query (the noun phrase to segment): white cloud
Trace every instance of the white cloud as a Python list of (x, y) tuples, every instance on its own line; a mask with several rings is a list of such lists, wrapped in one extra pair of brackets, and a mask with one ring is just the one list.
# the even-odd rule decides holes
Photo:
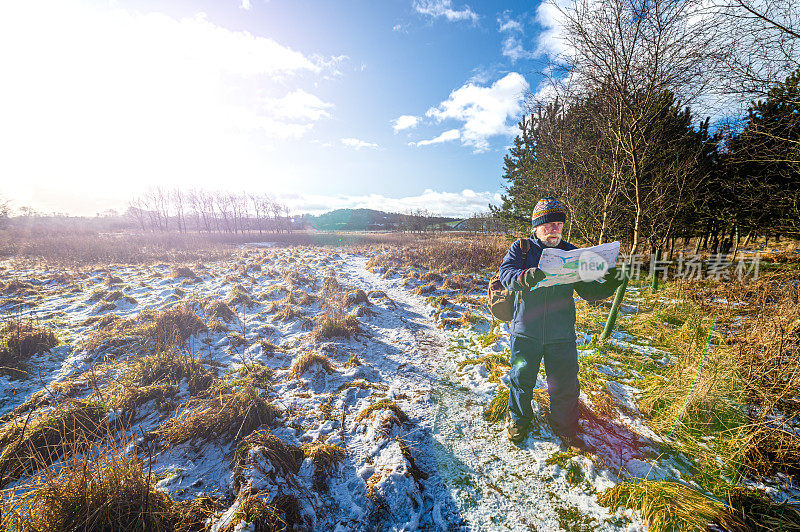
[(252, 7), (251, 1), (249, 0), (241, 0), (240, 7), (246, 10), (250, 10)]
[(472, 147), (477, 151), (486, 151), (489, 147), (488, 138), (500, 135), (513, 135), (516, 131), (516, 125), (506, 123), (509, 118), (515, 121), (522, 109), (522, 103), (529, 85), (522, 75), (515, 72), (511, 72), (488, 87), (483, 87), (472, 83), (468, 83), (452, 92), (447, 100), (427, 111), (425, 115), (440, 122), (449, 119), (464, 122), (459, 135), (463, 144)]
[(86, 192), (127, 197), (135, 187), (183, 180), (198, 187), (217, 182), (221, 176), (264, 176), (264, 152), (274, 148), (274, 139), (293, 139), (308, 134), (316, 120), (328, 117), (332, 106), (298, 87), (312, 87), (338, 60), (308, 55), (267, 38), (222, 27), (201, 14), (180, 20), (161, 13), (135, 12), (101, 2), (70, 0), (42, 0), (38, 2), (0, 2), (0, 71), (4, 72), (0, 92), (0, 142), (4, 155), (0, 160), (0, 174), (14, 184), (4, 193), (23, 198), (33, 198), (35, 189), (55, 189), (65, 181)]
[(278, 119), (299, 120), (314, 121), (324, 118), (331, 118), (328, 109), (333, 108), (333, 104), (325, 102), (316, 96), (306, 92), (300, 88), (280, 98), (272, 98), (264, 100), (264, 108), (268, 114)]
[(417, 142), (412, 142), (408, 145), (415, 146), (423, 146), (441, 143), (460, 139), (460, 131), (457, 129), (452, 129), (447, 131), (446, 131), (434, 138), (428, 140), (424, 140)]
[(511, 18), (510, 14), (507, 10), (498, 18), (499, 32), (505, 34), (502, 51), (503, 55), (510, 58), (513, 63), (520, 59), (530, 59), (536, 57), (536, 53), (526, 50), (523, 45), (524, 29), (520, 22)]
[(564, 56), (572, 54), (572, 50), (566, 42), (564, 30), (564, 15), (561, 10), (568, 8), (575, 0), (558, 0), (556, 5), (549, 1), (541, 3), (537, 9), (536, 19), (538, 23), (543, 29), (538, 36), (536, 49), (534, 53), (537, 57), (543, 55), (557, 61)]
[(436, 215), (460, 218), (465, 218), (477, 212), (487, 212), (489, 204), (499, 205), (501, 201), (500, 192), (477, 192), (466, 188), (460, 192), (443, 192), (426, 189), (421, 195), (393, 198), (377, 194), (357, 196), (351, 195), (336, 195), (332, 196), (300, 194), (277, 195), (278, 201), (287, 204), (293, 214), (307, 213), (316, 215), (342, 208), (366, 208), (390, 212), (407, 212), (411, 210), (424, 209)]
[(343, 145), (350, 147), (356, 150), (359, 150), (363, 148), (376, 149), (380, 146), (376, 143), (364, 141), (356, 138), (342, 138), (340, 140)]
[(417, 116), (411, 115), (402, 115), (392, 121), (392, 126), (395, 132), (395, 133), (401, 130), (417, 127), (419, 120)]
[(415, 0), (413, 6), (418, 13), (429, 16), (433, 18), (445, 17), (449, 21), (470, 21), (474, 23), (479, 19), (478, 15), (468, 6), (458, 9), (453, 9), (451, 0)]

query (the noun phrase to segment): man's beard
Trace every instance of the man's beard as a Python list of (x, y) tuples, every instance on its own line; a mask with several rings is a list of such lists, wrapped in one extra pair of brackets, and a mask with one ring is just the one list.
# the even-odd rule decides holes
[[(560, 236), (548, 237), (544, 238), (546, 239), (539, 239), (548, 247), (557, 247), (560, 243), (562, 239), (563, 238), (559, 235)], [(551, 239), (555, 239), (554, 243), (550, 243)]]

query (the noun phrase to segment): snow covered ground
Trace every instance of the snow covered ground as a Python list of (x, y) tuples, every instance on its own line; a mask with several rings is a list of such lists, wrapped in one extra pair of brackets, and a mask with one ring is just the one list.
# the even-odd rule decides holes
[[(450, 301), (444, 310), (427, 304), (430, 296), (483, 296), (486, 284), (474, 281), (466, 292), (437, 285), (433, 292), (417, 293), (427, 282), (420, 271), (369, 271), (366, 256), (315, 248), (244, 250), (238, 259), (194, 267), (199, 279), (172, 278), (173, 265), (110, 267), (65, 278), (55, 272), (16, 269), (6, 262), (1, 281), (28, 281), (38, 288), (34, 306), (20, 306), (20, 301), (0, 300), (5, 318), (22, 318), (52, 325), (63, 343), (29, 362), (25, 378), (16, 373), (0, 373), (0, 416), (5, 416), (45, 385), (78, 377), (102, 359), (103, 353), (85, 348), (94, 327), (91, 318), (113, 313), (121, 318), (134, 317), (147, 309), (160, 310), (184, 303), (195, 304), (202, 319), (204, 302), (229, 298), (233, 285), (241, 285), (255, 302), (251, 307), (231, 305), (237, 316), (228, 323), (230, 331), (201, 332), (190, 339), (187, 349), (217, 361), (225, 371), (234, 372), (243, 364), (262, 363), (274, 371), (266, 397), (283, 412), (278, 425), (270, 429), (275, 436), (292, 445), (325, 441), (343, 449), (346, 456), (322, 488), (315, 481), (315, 465), (307, 457), (296, 472), (285, 470), (254, 452), (248, 460), (264, 462), (236, 473), (231, 461), (238, 442), (228, 440), (189, 442), (162, 449), (151, 464), (160, 488), (183, 500), (207, 493), (223, 493), (230, 508), (216, 517), (215, 531), (231, 524), (241, 490), (256, 490), (267, 500), (289, 492), (300, 500), (305, 527), (315, 530), (621, 530), (634, 531), (647, 529), (636, 511), (610, 511), (597, 503), (597, 494), (625, 478), (680, 479), (689, 466), (684, 456), (662, 454), (659, 439), (641, 419), (635, 401), (637, 391), (611, 359), (595, 365), (616, 405), (613, 419), (582, 419), (586, 440), (597, 448), (596, 453), (568, 454), (542, 418), (521, 446), (508, 443), (502, 423), (487, 423), (482, 414), (498, 389), (484, 364), (460, 362), (507, 351), (507, 334), (496, 334), (480, 307)], [(279, 296), (269, 291), (296, 274), (288, 290), (320, 295), (323, 277), (332, 273), (347, 290), (360, 289), (370, 296), (358, 314), (363, 333), (351, 338), (313, 339), (308, 320), (321, 310), (319, 301), (300, 306), (303, 315), (284, 321), (268, 311)], [(134, 449), (165, 421), (165, 414), (152, 401), (140, 407), (128, 431)], [(309, 352), (324, 354), (335, 363), (331, 371), (316, 363), (300, 375), (292, 374), (291, 363)], [(613, 342), (636, 350), (662, 364), (670, 364), (669, 355), (617, 335)], [(109, 278), (118, 278), (107, 291), (119, 289), (126, 296), (108, 304), (91, 300), (94, 291), (107, 286)], [(458, 318), (468, 311), (484, 317), (468, 327), (441, 327), (444, 318)], [(382, 400), (396, 403), (402, 413), (386, 408), (364, 410)], [(191, 396), (184, 381), (175, 399), (179, 404)], [(275, 344), (286, 352), (265, 350), (262, 339)], [(581, 356), (593, 355), (593, 349), (582, 349)], [(234, 332), (245, 338), (236, 343)]]

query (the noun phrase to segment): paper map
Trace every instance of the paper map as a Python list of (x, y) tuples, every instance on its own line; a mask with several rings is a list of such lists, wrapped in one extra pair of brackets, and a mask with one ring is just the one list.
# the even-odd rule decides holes
[(533, 289), (562, 284), (566, 284), (584, 281), (592, 281), (602, 278), (607, 270), (615, 266), (620, 247), (620, 242), (616, 241), (611, 243), (590, 247), (566, 251), (555, 248), (545, 248), (542, 252), (538, 267), (547, 274), (546, 278), (538, 283)]

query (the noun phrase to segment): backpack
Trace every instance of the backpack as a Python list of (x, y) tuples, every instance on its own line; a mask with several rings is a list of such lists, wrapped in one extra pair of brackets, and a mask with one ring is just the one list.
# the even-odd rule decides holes
[[(490, 312), (495, 319), (506, 322), (510, 321), (513, 317), (514, 311), (514, 292), (506, 289), (502, 284), (499, 277), (499, 271), (491, 279), (488, 286), (488, 304)], [(530, 239), (520, 239), (520, 244), (523, 255), (523, 265), (528, 252), (530, 249)]]

